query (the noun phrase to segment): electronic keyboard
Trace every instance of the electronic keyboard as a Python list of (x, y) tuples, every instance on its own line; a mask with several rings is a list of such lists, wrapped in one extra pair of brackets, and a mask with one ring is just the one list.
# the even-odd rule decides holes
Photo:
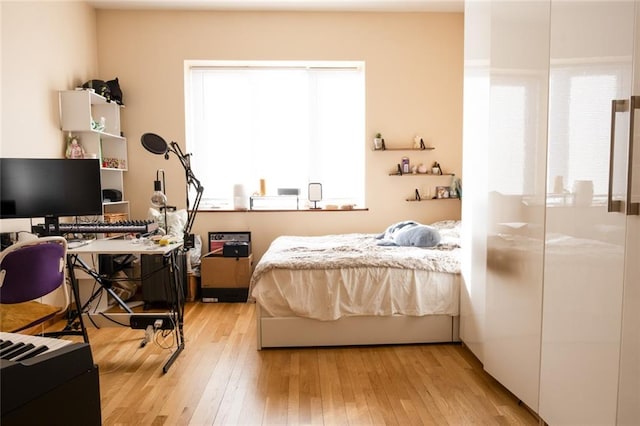
[(3, 332), (0, 332), (0, 359), (12, 361), (16, 362), (25, 360), (43, 354), (47, 352), (56, 350), (73, 343), (67, 340), (37, 336)]
[(99, 381), (98, 367), (94, 364), (89, 344), (60, 339), (12, 333), (0, 332), (0, 396), (1, 422), (3, 426), (18, 424), (70, 424), (97, 425), (101, 424)]
[(98, 222), (76, 223), (59, 223), (59, 231), (62, 233), (78, 233), (82, 234), (89, 233), (135, 233), (146, 234), (151, 233), (158, 229), (158, 223), (150, 220), (125, 220), (127, 221), (109, 222)]

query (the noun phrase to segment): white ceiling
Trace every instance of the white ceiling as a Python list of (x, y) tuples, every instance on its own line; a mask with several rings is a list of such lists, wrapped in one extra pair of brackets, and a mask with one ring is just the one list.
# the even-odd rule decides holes
[(389, 12), (463, 12), (464, 6), (464, 0), (87, 0), (88, 3), (99, 9), (155, 9), (178, 10), (227, 10), (262, 11), (346, 11)]

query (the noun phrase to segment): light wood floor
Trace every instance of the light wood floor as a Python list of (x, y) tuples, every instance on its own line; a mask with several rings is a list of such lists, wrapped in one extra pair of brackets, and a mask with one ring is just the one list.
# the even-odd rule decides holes
[(185, 322), (185, 350), (165, 375), (161, 368), (172, 351), (154, 343), (139, 347), (144, 331), (119, 328), (89, 329), (94, 361), (99, 365), (103, 424), (108, 425), (212, 425), (282, 425), (314, 424), (323, 425), (491, 425), (538, 424), (537, 419), (506, 390), (482, 370), (480, 363), (462, 344), (445, 344), (331, 348), (275, 349), (256, 350), (255, 304), (187, 303)]

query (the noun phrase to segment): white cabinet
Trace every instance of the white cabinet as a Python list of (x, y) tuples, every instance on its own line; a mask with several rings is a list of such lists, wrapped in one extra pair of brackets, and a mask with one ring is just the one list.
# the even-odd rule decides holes
[(77, 90), (73, 91), (63, 91), (59, 93), (61, 127), (64, 132), (79, 138), (87, 156), (95, 156), (101, 160), (101, 179), (102, 189), (113, 189), (119, 191), (122, 195), (122, 201), (104, 201), (103, 206), (103, 213), (129, 213), (129, 205), (124, 195), (123, 174), (127, 169), (128, 165), (127, 156), (127, 143), (125, 138), (121, 136), (120, 119), (121, 106), (114, 102), (109, 102), (103, 97), (87, 90)]
[[(640, 414), (640, 218), (628, 204), (640, 202), (640, 110), (635, 109), (635, 123), (630, 118), (631, 94), (640, 95), (640, 30), (640, 1), (573, 1), (550, 0), (538, 2), (493, 1), (465, 7), (465, 29), (470, 28), (466, 41), (464, 171), (472, 161), (478, 181), (473, 195), (463, 199), (463, 236), (467, 234), (471, 253), (467, 261), (462, 307), (461, 336), (481, 359), (486, 370), (550, 424), (638, 424)], [(476, 154), (485, 151), (490, 155), (485, 159)]]

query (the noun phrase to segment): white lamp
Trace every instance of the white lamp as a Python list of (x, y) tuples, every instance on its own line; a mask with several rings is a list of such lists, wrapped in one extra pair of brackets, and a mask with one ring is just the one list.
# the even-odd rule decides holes
[[(151, 197), (151, 204), (155, 207), (159, 208), (166, 207), (167, 203), (167, 197), (165, 193), (165, 179), (164, 170), (158, 169), (156, 175), (156, 179), (154, 182), (154, 191)], [(160, 181), (160, 173), (162, 173), (162, 181)]]

